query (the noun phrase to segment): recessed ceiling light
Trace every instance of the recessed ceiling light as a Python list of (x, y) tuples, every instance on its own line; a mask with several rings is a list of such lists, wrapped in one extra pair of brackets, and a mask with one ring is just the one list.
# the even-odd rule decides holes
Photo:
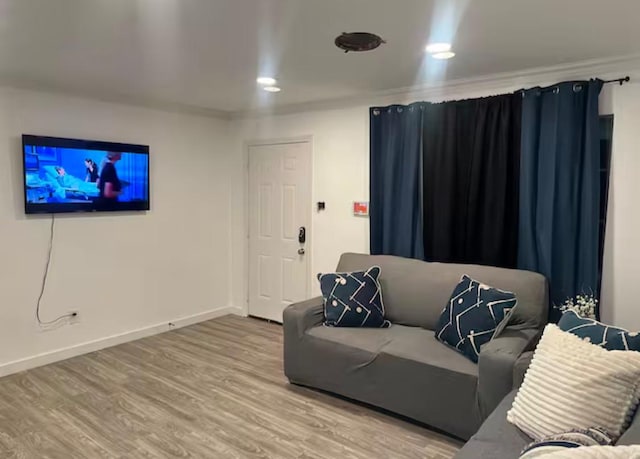
[(447, 52), (441, 52), (432, 54), (431, 57), (435, 59), (444, 60), (453, 58), (456, 54), (453, 52), (449, 51)]
[(263, 88), (265, 89), (264, 90), (268, 92), (275, 93), (280, 92), (281, 90), (281, 88), (276, 86), (267, 86)]
[(256, 80), (258, 84), (265, 86), (273, 86), (277, 83), (276, 79), (275, 79), (271, 77), (260, 77)]
[(452, 45), (449, 43), (433, 43), (426, 46), (426, 52), (430, 54), (442, 53), (451, 51)]

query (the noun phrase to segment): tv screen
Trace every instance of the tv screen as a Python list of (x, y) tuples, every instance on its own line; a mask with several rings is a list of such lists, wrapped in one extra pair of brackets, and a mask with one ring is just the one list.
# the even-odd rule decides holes
[(83, 140), (23, 135), (23, 151), (25, 210), (26, 214), (44, 213), (111, 211), (144, 211), (150, 209), (149, 185), (149, 146)]

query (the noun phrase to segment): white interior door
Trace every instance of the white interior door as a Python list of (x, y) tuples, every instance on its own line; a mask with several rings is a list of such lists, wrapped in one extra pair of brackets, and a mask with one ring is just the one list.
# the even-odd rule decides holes
[[(311, 145), (310, 141), (249, 146), (249, 315), (281, 322), (284, 308), (294, 302), (306, 299), (308, 294), (309, 269), (310, 226), (311, 204)], [(301, 227), (305, 232), (305, 242), (301, 242), (300, 235)]]

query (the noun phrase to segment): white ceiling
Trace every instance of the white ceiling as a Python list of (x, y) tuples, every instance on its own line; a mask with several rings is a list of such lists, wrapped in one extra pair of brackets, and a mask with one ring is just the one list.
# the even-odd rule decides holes
[[(234, 112), (259, 108), (357, 96), (362, 94), (436, 82), (573, 62), (634, 54), (640, 52), (640, 0), (223, 0), (0, 0), (0, 80), (10, 83), (37, 86), (73, 92)], [(388, 43), (375, 52), (344, 54), (334, 46), (333, 39), (343, 31), (369, 31), (381, 35)], [(423, 48), (429, 40), (453, 42), (457, 57), (442, 63), (425, 57)], [(280, 94), (268, 94), (256, 87), (255, 78), (259, 75), (277, 76), (283, 89)]]

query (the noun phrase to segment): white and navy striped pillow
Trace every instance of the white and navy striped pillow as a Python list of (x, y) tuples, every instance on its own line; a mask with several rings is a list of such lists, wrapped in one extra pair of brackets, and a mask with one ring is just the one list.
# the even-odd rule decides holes
[(595, 446), (583, 447), (572, 449), (567, 449), (550, 453), (541, 457), (544, 459), (640, 459), (640, 445), (631, 445), (627, 446)]
[(640, 352), (611, 351), (584, 341), (576, 335), (560, 330), (555, 324), (549, 324), (545, 329), (523, 383), (507, 415), (508, 420), (537, 441), (549, 436), (576, 429), (587, 429), (597, 425), (616, 440), (629, 425), (640, 396)]
[(547, 437), (539, 441), (534, 442), (525, 447), (521, 454), (520, 459), (532, 459), (540, 457), (553, 452), (586, 446), (606, 446), (612, 444), (613, 440), (604, 430), (596, 428), (581, 430), (575, 430)]

